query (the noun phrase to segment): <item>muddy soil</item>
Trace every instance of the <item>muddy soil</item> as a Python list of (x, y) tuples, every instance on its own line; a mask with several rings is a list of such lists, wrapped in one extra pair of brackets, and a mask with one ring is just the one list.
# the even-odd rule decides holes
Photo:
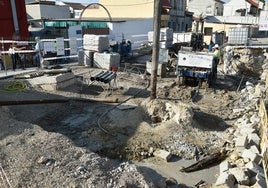
[[(198, 87), (196, 83), (192, 81), (183, 86), (177, 85), (175, 77), (163, 78), (158, 78), (157, 99), (149, 101), (150, 90), (147, 76), (128, 72), (118, 72), (117, 83), (113, 85), (113, 90), (107, 89), (108, 86), (96, 83), (90, 85), (87, 81), (90, 76), (91, 69), (76, 66), (71, 69), (78, 78), (76, 83), (64, 89), (53, 91), (45, 91), (37, 87), (29, 87), (25, 92), (13, 93), (1, 92), (2, 100), (14, 100), (78, 98), (102, 99), (111, 100), (118, 99), (118, 103), (89, 102), (72, 100), (66, 103), (23, 105), (15, 105), (2, 108), (1, 117), (1, 132), (0, 136), (1, 152), (1, 164), (6, 173), (11, 185), (15, 187), (95, 187), (115, 187), (119, 185), (135, 185), (139, 187), (167, 187), (167, 179), (173, 178), (175, 183), (191, 187), (201, 179), (209, 183), (215, 182), (217, 165), (196, 173), (190, 174), (179, 173), (180, 168), (214, 152), (221, 148), (230, 135), (229, 129), (238, 117), (232, 110), (239, 98), (238, 90), (242, 89), (246, 81), (252, 78), (246, 78), (241, 81), (241, 77), (219, 75), (217, 82), (212, 88)], [(158, 149), (169, 151), (172, 155), (171, 161), (167, 162), (153, 156), (153, 152)], [(94, 165), (89, 158), (96, 158)], [(1, 83), (2, 87), (12, 79)], [(114, 173), (119, 166), (121, 171)], [(9, 185), (6, 181), (1, 185)], [(130, 163), (136, 164), (132, 168)], [(138, 179), (142, 183), (137, 183)]]

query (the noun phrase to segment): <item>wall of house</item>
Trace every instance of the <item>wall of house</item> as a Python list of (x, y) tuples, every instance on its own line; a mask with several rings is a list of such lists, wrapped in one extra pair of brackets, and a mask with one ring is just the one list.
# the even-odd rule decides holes
[(32, 5), (28, 4), (30, 5), (26, 5), (27, 14), (33, 19), (41, 19), (42, 16), (42, 18), (53, 19), (66, 18), (70, 18), (69, 6), (60, 6), (42, 5), (36, 4)]
[[(106, 7), (106, 8), (109, 12), (112, 18), (151, 18), (153, 17), (154, 5), (154, 1), (150, 0), (134, 0), (136, 1), (130, 0), (112, 0), (114, 1), (108, 0), (99, 0), (99, 3)], [(83, 17), (92, 18), (109, 18), (106, 11), (101, 7), (99, 5), (99, 8), (93, 8), (95, 9), (90, 8), (86, 9), (83, 14)]]
[[(212, 28), (212, 32), (219, 32), (224, 31), (226, 32), (226, 36), (230, 35), (229, 34), (229, 28), (234, 27), (236, 27), (237, 24), (226, 24), (220, 23), (222, 24), (210, 23), (204, 23), (204, 31), (207, 28)], [(204, 41), (207, 45), (210, 44), (211, 36), (212, 36), (211, 34), (207, 35), (206, 34), (205, 32), (204, 37)]]
[(33, 19), (40, 19), (41, 17), (40, 5), (36, 5), (38, 4), (34, 5), (26, 5), (26, 9), (28, 16), (28, 18)]
[(170, 3), (171, 7), (172, 7), (170, 11), (170, 17), (169, 21), (168, 26), (173, 29), (174, 32), (183, 32), (187, 31), (187, 28), (191, 27), (191, 24), (192, 20), (186, 19), (185, 13), (186, 7), (186, 0), (171, 0)]
[(199, 1), (201, 0), (190, 0), (192, 1), (188, 1), (188, 11), (193, 12), (195, 16), (204, 15), (214, 16), (218, 14), (216, 13), (221, 13), (223, 9), (223, 4), (215, 1), (213, 0)]
[[(1, 26), (0, 33), (0, 40), (3, 36), (3, 39), (14, 39), (15, 35), (15, 29), (13, 19), (11, 4), (11, 1), (9, 0), (1, 0), (0, 5), (0, 28)], [(25, 6), (25, 2), (20, 0), (15, 0), (17, 14), (19, 33), (16, 34), (19, 36), (19, 39), (24, 40), (28, 38), (29, 36), (28, 28), (27, 17)], [(18, 39), (17, 36), (16, 39)]]
[[(259, 29), (262, 31), (268, 31), (268, 10), (263, 10), (265, 11), (261, 11), (259, 23)], [(268, 8), (268, 5), (267, 6)]]
[(153, 18), (149, 19), (147, 19), (131, 20), (123, 22), (113, 23), (108, 23), (108, 26), (110, 30), (110, 36), (109, 34), (110, 39), (112, 39), (120, 43), (121, 43), (123, 38), (132, 42), (132, 48), (134, 49), (139, 47), (143, 44), (149, 43), (148, 42), (148, 33), (149, 31), (153, 31)]
[(246, 8), (249, 12), (250, 6), (251, 5), (244, 0), (231, 0), (231, 1), (225, 4), (224, 3), (224, 7), (223, 16), (233, 16), (237, 15), (236, 10), (243, 8)]

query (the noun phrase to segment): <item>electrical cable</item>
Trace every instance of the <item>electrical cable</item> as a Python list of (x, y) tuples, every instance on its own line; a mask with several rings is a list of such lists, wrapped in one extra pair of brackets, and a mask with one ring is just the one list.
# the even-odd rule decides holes
[(147, 82), (146, 87), (141, 90), (137, 91), (134, 95), (126, 99), (114, 106), (109, 109), (99, 116), (97, 122), (99, 128), (105, 133), (111, 136), (117, 136), (111, 133), (107, 130), (104, 128), (103, 127), (101, 124), (101, 119), (110, 112), (117, 107), (121, 105), (129, 100), (133, 98), (143, 91), (147, 89), (148, 89), (149, 85), (150, 85), (150, 81), (149, 79), (145, 79)]
[(13, 92), (24, 92), (26, 90), (27, 86), (24, 82), (20, 81), (16, 81), (9, 83), (7, 86), (6, 85), (2, 91)]

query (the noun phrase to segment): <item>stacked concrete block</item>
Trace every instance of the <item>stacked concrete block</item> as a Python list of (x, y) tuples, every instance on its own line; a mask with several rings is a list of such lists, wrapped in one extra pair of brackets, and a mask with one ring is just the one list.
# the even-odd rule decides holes
[(226, 161), (221, 162), (220, 167), (220, 172), (222, 173), (228, 171), (231, 166), (229, 162), (230, 161), (224, 160)]
[(249, 150), (257, 154), (260, 154), (260, 152), (257, 146), (255, 145), (253, 145), (249, 147)]
[[(160, 48), (164, 48), (171, 47), (173, 43), (173, 30), (170, 28), (161, 28), (160, 33), (159, 39), (160, 43)], [(148, 40), (149, 42), (153, 42), (153, 39), (154, 33), (155, 32), (152, 31), (148, 32)]]
[(167, 161), (171, 158), (171, 153), (167, 151), (163, 150), (156, 150), (153, 154), (154, 156), (164, 160)]
[(33, 78), (29, 80), (29, 83), (33, 85), (38, 85), (43, 89), (49, 91), (53, 91), (55, 90), (64, 88), (69, 86), (77, 82), (77, 80), (72, 72), (68, 72), (70, 73), (65, 73), (52, 76), (47, 75), (40, 77)]
[(248, 135), (249, 141), (250, 144), (253, 145), (259, 146), (260, 144), (260, 137), (255, 133), (250, 134)]
[(245, 166), (248, 170), (252, 177), (256, 175), (257, 174), (262, 174), (264, 177), (264, 172), (263, 168), (254, 162), (252, 161), (250, 161), (250, 162), (245, 165)]
[(96, 67), (104, 69), (111, 70), (113, 66), (118, 68), (120, 64), (120, 54), (116, 53), (100, 53), (96, 52), (95, 54), (94, 52), (94, 62), (93, 66)]
[(248, 127), (244, 127), (246, 128), (242, 128), (241, 130), (237, 130), (243, 135), (248, 135), (256, 132), (256, 130), (252, 128)]
[(88, 50), (84, 50), (84, 65), (89, 67), (93, 67), (94, 57), (94, 51)]
[(238, 136), (235, 141), (235, 146), (238, 147), (245, 148), (247, 146), (248, 142), (248, 140), (247, 136), (243, 135), (244, 136)]
[[(160, 64), (159, 62), (157, 69), (157, 75), (161, 77), (165, 77), (166, 73), (166, 63), (162, 63)], [(149, 74), (150, 72), (151, 74), (152, 68), (153, 63), (151, 61), (147, 61), (146, 64), (146, 70)]]
[(234, 187), (235, 181), (235, 179), (233, 175), (228, 172), (224, 172), (220, 174), (216, 181), (215, 185), (218, 186), (222, 186), (231, 187), (229, 188)]
[(251, 159), (249, 160), (258, 164), (261, 162), (261, 158), (263, 158), (257, 153), (255, 153), (248, 149), (245, 149), (242, 154), (243, 159), (244, 158), (246, 158)]
[(83, 46), (84, 50), (86, 50), (98, 52), (104, 52), (108, 50), (109, 50), (110, 46), (108, 36), (104, 36), (88, 34), (85, 34), (83, 37)]
[(84, 51), (83, 50), (79, 50), (78, 53), (78, 65), (84, 65)]
[(242, 168), (232, 168), (228, 170), (230, 171), (229, 172), (234, 175), (235, 178), (238, 183), (238, 184), (243, 185), (250, 185), (250, 178), (247, 173), (247, 170)]

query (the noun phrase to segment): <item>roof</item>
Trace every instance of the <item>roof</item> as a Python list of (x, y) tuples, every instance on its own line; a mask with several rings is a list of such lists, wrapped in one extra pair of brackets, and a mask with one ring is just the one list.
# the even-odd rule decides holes
[(55, 2), (53, 1), (44, 1), (40, 0), (42, 1), (34, 1), (26, 3), (28, 5), (42, 4), (43, 5), (55, 5)]
[(243, 16), (245, 17), (239, 16), (227, 16), (229, 17), (223, 16), (208, 16), (206, 17), (205, 18), (205, 22), (208, 23), (220, 23), (233, 24), (250, 25), (254, 25), (251, 23), (255, 23), (256, 21), (256, 17), (250, 16)]
[(215, 0), (215, 1), (220, 3), (224, 4), (226, 3), (220, 0)]
[(256, 7), (259, 7), (259, 0), (247, 0), (247, 2)]
[(82, 10), (86, 7), (80, 3), (65, 2), (62, 2), (75, 10)]

